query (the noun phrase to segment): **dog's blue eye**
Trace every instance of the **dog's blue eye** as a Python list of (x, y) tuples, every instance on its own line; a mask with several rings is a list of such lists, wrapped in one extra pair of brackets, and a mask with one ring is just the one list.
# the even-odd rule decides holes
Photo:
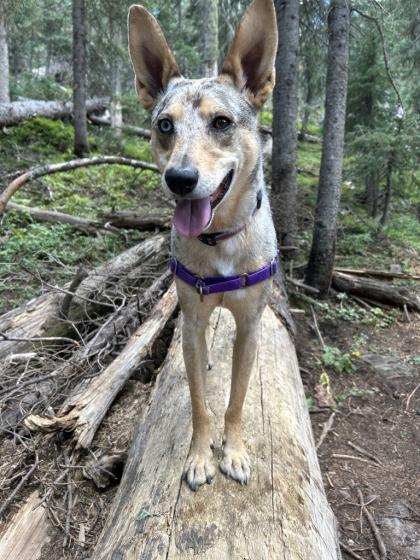
[(223, 130), (229, 127), (231, 123), (231, 120), (226, 117), (220, 116), (215, 118), (212, 122), (212, 127), (218, 130)]
[(172, 121), (166, 118), (161, 120), (158, 123), (158, 128), (160, 132), (164, 134), (168, 134), (173, 132), (174, 128)]

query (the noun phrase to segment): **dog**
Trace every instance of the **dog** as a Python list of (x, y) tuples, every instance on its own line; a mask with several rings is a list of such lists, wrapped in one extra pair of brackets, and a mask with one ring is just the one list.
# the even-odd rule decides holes
[(277, 243), (267, 194), (264, 186), (262, 148), (258, 132), (258, 112), (271, 93), (275, 82), (274, 66), (277, 47), (277, 26), (273, 0), (254, 0), (243, 16), (218, 77), (189, 80), (183, 77), (157, 21), (143, 6), (134, 5), (130, 8), (128, 22), (130, 55), (135, 75), (136, 90), (141, 103), (151, 114), (151, 151), (161, 173), (163, 191), (176, 201), (171, 238), (171, 269), (175, 276), (178, 298), (183, 315), (182, 338), (183, 352), (191, 396), (193, 437), (184, 473), (185, 480), (193, 491), (212, 481), (216, 473), (212, 450), (211, 427), (206, 402), (206, 380), (207, 362), (206, 329), (212, 311), (219, 305), (231, 310), (236, 323), (230, 400), (225, 415), (223, 454), (219, 469), (226, 475), (244, 485), (250, 478), (250, 461), (241, 433), (241, 415), (256, 351), (258, 327), (269, 296), (273, 276), (277, 270)]

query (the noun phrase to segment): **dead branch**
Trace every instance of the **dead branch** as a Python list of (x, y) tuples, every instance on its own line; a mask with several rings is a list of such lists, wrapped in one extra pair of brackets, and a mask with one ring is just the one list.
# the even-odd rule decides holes
[[(5, 359), (8, 355), (33, 351), (35, 339), (62, 336), (75, 331), (72, 322), (80, 321), (98, 308), (97, 302), (101, 303), (101, 295), (113, 285), (118, 283), (137, 267), (144, 264), (147, 260), (160, 254), (164, 254), (167, 242), (167, 235), (158, 234), (128, 249), (88, 274), (74, 293), (68, 314), (70, 320), (63, 320), (60, 315), (60, 309), (65, 296), (64, 292), (56, 291), (44, 294), (0, 316), (0, 332), (8, 339), (0, 342), (0, 362)], [(85, 301), (92, 298), (96, 303)]]
[(316, 445), (316, 450), (318, 450), (320, 446), (321, 446), (328, 434), (332, 429), (336, 413), (334, 412), (333, 412), (323, 426), (322, 432), (318, 441)]
[(64, 163), (48, 164), (35, 167), (27, 171), (12, 181), (4, 191), (0, 195), (0, 216), (3, 214), (10, 199), (15, 193), (20, 188), (27, 183), (43, 176), (61, 172), (68, 171), (88, 166), (108, 164), (116, 164), (129, 166), (138, 169), (143, 169), (158, 172), (158, 168), (153, 164), (137, 160), (116, 156), (97, 156), (97, 157), (72, 160)]
[(375, 278), (396, 279), (416, 280), (420, 280), (420, 276), (407, 273), (384, 271), (379, 271), (368, 269), (357, 269), (336, 267), (335, 266), (334, 271), (357, 276), (366, 276)]
[(4, 502), (0, 508), (0, 519), (3, 513), (4, 513), (19, 491), (30, 477), (36, 468), (39, 462), (37, 453), (35, 456), (35, 461), (28, 471), (20, 481), (17, 485), (12, 492)]
[(403, 308), (404, 304), (417, 311), (420, 311), (420, 300), (416, 295), (406, 288), (387, 284), (388, 283), (368, 278), (346, 274), (339, 272), (333, 272), (332, 283), (333, 287), (339, 291), (349, 293), (361, 297), (367, 301), (371, 300)]
[(132, 229), (144, 231), (165, 230), (171, 228), (171, 220), (170, 216), (154, 214), (137, 213), (126, 211), (120, 211), (118, 212), (102, 212), (98, 214), (98, 216), (104, 224), (105, 227)]
[[(151, 130), (130, 125), (123, 123), (121, 129), (125, 132), (142, 137), (149, 140), (151, 137)], [(91, 122), (96, 125), (103, 126), (111, 126), (111, 120), (105, 117), (100, 117), (92, 114), (88, 116), (88, 117)]]
[(35, 207), (30, 207), (14, 203), (9, 201), (7, 204), (6, 210), (13, 210), (28, 215), (33, 219), (37, 221), (55, 224), (66, 224), (78, 229), (84, 233), (95, 235), (102, 231), (102, 232), (107, 231), (112, 233), (116, 233), (116, 230), (106, 224), (97, 221), (79, 217), (56, 211), (47, 210)]
[(133, 372), (147, 355), (153, 343), (159, 335), (176, 308), (177, 302), (174, 282), (166, 293), (153, 309), (150, 315), (140, 326), (130, 338), (126, 346), (116, 359), (98, 376), (90, 380), (89, 384), (83, 388), (82, 395), (78, 391), (68, 400), (58, 416), (52, 418), (35, 415), (28, 416), (25, 421), (26, 427), (33, 431), (42, 431), (49, 432), (59, 430), (74, 431), (77, 448), (88, 448), (102, 420), (117, 395)]
[(347, 444), (352, 448), (368, 458), (379, 464), (381, 466), (383, 466), (383, 463), (374, 455), (368, 451), (350, 441), (347, 441)]
[(385, 545), (382, 538), (378, 527), (373, 517), (368, 509), (366, 504), (362, 493), (359, 487), (355, 487), (359, 498), (360, 506), (368, 521), (371, 527), (373, 533), (375, 537), (380, 555), (380, 560), (387, 560), (387, 553)]

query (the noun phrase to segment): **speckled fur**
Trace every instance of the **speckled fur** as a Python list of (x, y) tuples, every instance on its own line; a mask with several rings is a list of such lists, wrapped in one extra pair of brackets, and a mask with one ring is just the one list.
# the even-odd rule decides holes
[[(199, 182), (187, 197), (201, 199), (214, 193), (230, 170), (234, 170), (233, 181), (225, 197), (215, 209), (205, 233), (232, 230), (247, 224), (239, 234), (213, 247), (207, 246), (197, 239), (181, 237), (173, 227), (171, 238), (172, 254), (190, 270), (200, 276), (226, 276), (254, 271), (271, 261), (276, 254), (276, 237), (264, 183), (262, 147), (258, 133), (258, 111), (274, 85), (274, 59), (277, 41), (275, 14), (272, 0), (254, 0), (243, 18), (223, 68), (221, 77), (196, 80), (183, 79), (155, 19), (141, 7), (131, 7), (129, 21), (130, 52), (136, 74), (136, 86), (142, 103), (151, 111), (152, 123), (151, 149), (162, 176), (162, 186), (168, 197), (175, 197), (166, 184), (164, 174), (166, 169), (176, 166), (189, 166), (199, 170)], [(224, 454), (220, 467), (223, 473), (243, 484), (250, 478), (250, 462), (241, 435), (241, 412), (256, 351), (257, 331), (270, 289), (271, 281), (233, 292), (206, 296), (203, 301), (193, 288), (177, 279), (177, 291), (183, 314), (183, 349), (192, 402), (193, 440), (185, 468), (185, 478), (194, 491), (205, 482), (210, 483), (215, 474), (211, 448), (211, 431), (205, 396), (207, 351), (205, 333), (211, 312), (218, 306), (228, 307), (234, 316), (237, 328), (234, 347), (231, 396), (225, 417)], [(252, 47), (254, 38), (258, 60), (265, 61), (258, 75), (249, 80), (250, 86), (244, 83), (247, 65), (242, 62)], [(152, 78), (154, 69), (146, 68), (144, 60), (155, 60), (160, 57), (158, 82), (163, 83), (163, 90), (157, 94)], [(174, 133), (169, 135), (160, 133), (157, 124), (161, 118), (170, 118), (174, 126)], [(227, 130), (215, 130), (210, 124), (218, 116), (228, 117), (232, 124)], [(254, 214), (258, 191), (262, 191), (261, 208)]]

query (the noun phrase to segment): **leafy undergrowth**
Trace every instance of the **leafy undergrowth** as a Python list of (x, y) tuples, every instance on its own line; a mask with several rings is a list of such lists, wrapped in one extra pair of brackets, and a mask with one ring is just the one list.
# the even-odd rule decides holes
[[(8, 210), (1, 223), (0, 230), (0, 314), (41, 292), (42, 282), (60, 285), (73, 278), (80, 265), (90, 268), (118, 253), (142, 238), (140, 233), (127, 230), (118, 235), (105, 234), (96, 236), (85, 235), (71, 226), (36, 223), (28, 215)], [(87, 218), (96, 218), (99, 211), (132, 209), (138, 211), (148, 211), (153, 200), (154, 210), (162, 210), (153, 199), (159, 176), (154, 172), (117, 165), (102, 165), (43, 177), (39, 180), (24, 186), (13, 198), (16, 203), (59, 211)], [(1, 154), (0, 169), (0, 181), (4, 187), (8, 180), (1, 178), (8, 174), (37, 165), (72, 160), (73, 127), (64, 121), (35, 118), (16, 127), (12, 127), (0, 133)], [(93, 126), (88, 130), (92, 156), (102, 154), (116, 154), (131, 158), (151, 161), (148, 145), (146, 141), (130, 136), (117, 141), (109, 130), (103, 130)]]

